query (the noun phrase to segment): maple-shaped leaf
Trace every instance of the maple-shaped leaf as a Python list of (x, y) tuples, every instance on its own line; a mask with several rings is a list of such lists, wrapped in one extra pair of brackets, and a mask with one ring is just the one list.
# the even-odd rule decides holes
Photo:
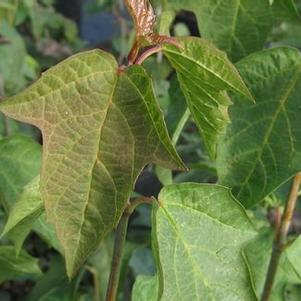
[(180, 49), (170, 45), (163, 47), (163, 53), (176, 71), (179, 83), (193, 118), (199, 129), (210, 156), (214, 159), (216, 155), (216, 147), (220, 137), (224, 132), (226, 127), (229, 122), (228, 113), (228, 107), (232, 104), (227, 92), (231, 91), (241, 96), (244, 100), (254, 102), (253, 98), (238, 72), (229, 60), (224, 52), (217, 49), (210, 43), (203, 39), (192, 37), (176, 38), (176, 42), (181, 46)]
[(120, 73), (116, 61), (111, 55), (99, 50), (77, 54), (47, 71), (42, 78), (22, 93), (2, 103), (0, 109), (9, 116), (24, 122), (30, 123), (41, 129), (43, 136), (43, 158), (41, 176), (41, 194), (45, 203), (48, 220), (56, 226), (57, 234), (65, 253), (68, 275), (72, 277), (90, 253), (96, 249), (101, 239), (117, 225), (131, 193), (136, 179), (144, 166), (151, 162), (173, 169), (183, 168), (183, 164), (172, 145), (160, 110), (155, 98), (151, 81), (149, 77), (141, 66), (133, 66)]

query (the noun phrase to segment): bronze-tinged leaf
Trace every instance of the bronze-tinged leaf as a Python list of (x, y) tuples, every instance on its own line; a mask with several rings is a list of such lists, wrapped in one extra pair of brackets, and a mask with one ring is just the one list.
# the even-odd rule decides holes
[(9, 99), (0, 104), (0, 110), (12, 117), (35, 125), (41, 129), (43, 134), (43, 159), (41, 177), (41, 194), (46, 207), (48, 220), (56, 226), (57, 234), (65, 253), (68, 275), (73, 276), (88, 255), (97, 248), (101, 239), (117, 225), (133, 189), (137, 177), (145, 165), (152, 162), (173, 169), (177, 169), (183, 166), (181, 161), (172, 145), (164, 122), (163, 115), (155, 98), (150, 78), (141, 66), (133, 66), (119, 73), (116, 60), (109, 54), (99, 50), (77, 54), (47, 71), (39, 81), (20, 94)]
[(128, 57), (129, 63), (136, 63), (137, 58), (142, 47), (153, 45), (172, 44), (179, 48), (179, 45), (174, 38), (168, 36), (160, 35), (154, 32), (154, 28), (156, 19), (155, 13), (149, 1), (150, 0), (124, 0), (132, 17), (134, 21), (135, 25), (136, 34), (136, 38), (133, 46)]

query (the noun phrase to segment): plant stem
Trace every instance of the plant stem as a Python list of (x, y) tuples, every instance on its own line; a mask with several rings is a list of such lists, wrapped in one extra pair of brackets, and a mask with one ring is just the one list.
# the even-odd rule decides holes
[(159, 46), (155, 46), (150, 48), (141, 54), (141, 56), (137, 58), (134, 62), (134, 64), (141, 65), (146, 59), (152, 55), (161, 51), (162, 50), (162, 46), (158, 45)]
[(122, 256), (125, 243), (129, 218), (130, 214), (129, 216), (126, 209), (120, 221), (116, 231), (115, 238), (113, 256), (109, 281), (106, 297), (106, 301), (117, 301), (117, 296), (120, 276), (122, 261)]
[(288, 232), (291, 224), (293, 215), (295, 210), (296, 204), (298, 198), (298, 194), (301, 183), (301, 172), (295, 176), (287, 202), (285, 208), (282, 218), (280, 226), (275, 236), (273, 247), (272, 255), (270, 261), (266, 279), (262, 296), (260, 301), (269, 301), (271, 296), (272, 290), (279, 264), (282, 253), (284, 251), (287, 241)]
[(122, 264), (122, 258), (124, 246), (126, 241), (126, 237), (129, 219), (129, 218), (134, 211), (137, 206), (144, 203), (151, 204), (153, 200), (152, 198), (141, 197), (134, 200), (126, 207), (116, 230), (113, 255), (111, 267), (111, 271), (107, 290), (106, 297), (106, 301), (116, 301), (117, 299), (118, 289), (119, 285), (120, 275)]
[(184, 128), (186, 124), (189, 119), (191, 114), (189, 109), (187, 108), (184, 114), (181, 118), (173, 134), (172, 139), (172, 143), (175, 147), (177, 143)]

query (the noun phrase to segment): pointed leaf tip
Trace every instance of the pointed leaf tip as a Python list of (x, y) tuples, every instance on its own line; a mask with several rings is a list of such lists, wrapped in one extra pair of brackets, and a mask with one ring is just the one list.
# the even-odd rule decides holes
[(232, 91), (250, 100), (255, 101), (234, 65), (228, 59), (225, 53), (217, 49), (212, 45), (203, 39), (191, 37), (176, 38), (181, 48), (169, 45), (165, 46), (163, 52), (176, 71), (181, 88), (193, 117), (200, 131), (205, 143), (211, 157), (215, 159), (217, 142), (220, 136), (224, 131), (229, 121), (227, 114), (228, 107), (231, 103), (226, 91)]
[(3, 104), (2, 109), (11, 117), (36, 125), (42, 130), (44, 146), (41, 180), (41, 193), (45, 204), (48, 220), (55, 225), (58, 237), (65, 253), (67, 270), (69, 277), (74, 276), (89, 254), (95, 250), (105, 235), (114, 229), (119, 220), (137, 177), (146, 164), (155, 163), (171, 169), (184, 168), (184, 164), (171, 143), (161, 111), (155, 98), (151, 79), (141, 66), (133, 66), (118, 74), (118, 67), (114, 58), (105, 52), (97, 50), (75, 55), (47, 71), (37, 82), (20, 94), (9, 99)]

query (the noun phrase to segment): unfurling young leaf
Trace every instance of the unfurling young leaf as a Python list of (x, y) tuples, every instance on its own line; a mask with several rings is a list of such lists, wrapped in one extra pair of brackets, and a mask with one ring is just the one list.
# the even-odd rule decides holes
[(180, 169), (184, 167), (169, 139), (162, 115), (154, 96), (151, 80), (141, 66), (133, 66), (120, 73), (114, 57), (102, 51), (96, 50), (73, 56), (45, 73), (40, 80), (22, 93), (3, 102), (0, 107), (3, 112), (16, 119), (33, 124), (42, 130), (44, 147), (41, 177), (41, 194), (45, 203), (48, 220), (55, 225), (58, 237), (65, 253), (68, 276), (73, 276), (89, 254), (97, 248), (101, 239), (117, 225), (129, 198), (135, 181), (143, 167), (151, 162), (173, 169)]
[(147, 36), (153, 33), (155, 24), (156, 18), (154, 11), (149, 1), (150, 0), (125, 0), (125, 2), (132, 17), (134, 21), (135, 25), (136, 34), (138, 37), (142, 37)]
[(176, 44), (173, 38), (157, 34), (154, 31), (156, 16), (152, 7), (149, 0), (124, 0), (132, 17), (134, 21), (136, 34), (136, 39), (131, 51), (129, 55), (129, 60), (131, 63), (135, 62), (140, 49), (142, 47), (150, 45), (155, 45), (159, 44), (164, 43)]

